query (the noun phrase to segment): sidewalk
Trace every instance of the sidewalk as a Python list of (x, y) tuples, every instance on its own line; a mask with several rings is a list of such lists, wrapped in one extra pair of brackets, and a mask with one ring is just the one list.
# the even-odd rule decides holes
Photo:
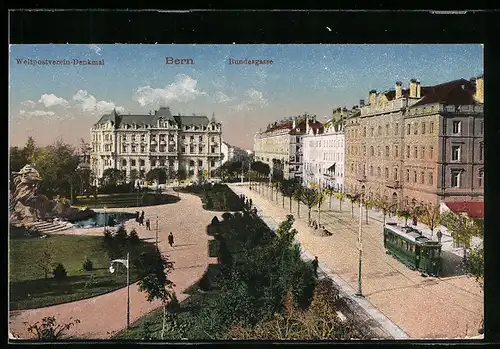
[[(377, 322), (385, 334), (394, 339), (409, 339), (408, 335), (375, 307), (365, 298), (356, 296), (356, 291), (338, 275), (329, 270), (321, 261), (318, 268), (319, 274), (323, 274), (333, 280), (334, 283), (339, 291), (341, 296), (349, 299), (360, 306), (367, 314)], [(274, 233), (279, 227), (279, 222), (274, 218), (265, 214), (263, 210), (255, 202), (254, 205), (257, 208), (259, 216), (268, 226)], [(311, 261), (315, 258), (302, 247), (301, 248), (303, 261)], [(230, 188), (238, 195), (243, 194), (247, 194), (241, 188), (235, 187)]]

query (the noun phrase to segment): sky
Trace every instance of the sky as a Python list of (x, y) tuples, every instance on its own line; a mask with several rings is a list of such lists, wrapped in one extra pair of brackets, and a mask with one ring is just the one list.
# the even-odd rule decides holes
[[(10, 143), (14, 146), (23, 146), (30, 135), (38, 145), (48, 145), (59, 139), (74, 145), (79, 144), (81, 137), (89, 142), (91, 126), (104, 114), (115, 108), (119, 113), (146, 114), (163, 106), (168, 106), (173, 114), (192, 114), (212, 116), (223, 123), (223, 139), (230, 144), (252, 150), (254, 134), (272, 122), (286, 117), (308, 113), (317, 116), (317, 120), (323, 122), (337, 107), (358, 105), (360, 99), (368, 100), (368, 92), (372, 89), (383, 91), (393, 88), (396, 81), (402, 81), (405, 88), (412, 78), (420, 79), (422, 86), (434, 85), (461, 78), (469, 79), (483, 73), (483, 49), (481, 44), (426, 44), (328, 45), (324, 44), (304, 45), (128, 45), (124, 44), (104, 45), (11, 45), (9, 65), (9, 111)], [(22, 64), (23, 59), (40, 60), (104, 60), (104, 65), (54, 65)], [(229, 59), (272, 60), (272, 64), (229, 64)], [(180, 65), (166, 64), (166, 57), (193, 59), (194, 65)]]

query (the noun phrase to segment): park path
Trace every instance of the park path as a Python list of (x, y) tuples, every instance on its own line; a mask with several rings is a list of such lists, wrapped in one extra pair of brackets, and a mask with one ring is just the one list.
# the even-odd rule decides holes
[[(200, 198), (193, 195), (180, 193), (180, 202), (170, 204), (140, 208), (108, 209), (108, 212), (134, 212), (138, 210), (144, 210), (146, 218), (151, 219), (151, 231), (147, 231), (144, 226), (140, 226), (133, 220), (127, 221), (125, 225), (127, 231), (134, 227), (141, 238), (155, 239), (156, 220), (158, 216), (159, 244), (160, 250), (168, 255), (170, 260), (174, 262), (174, 271), (170, 274), (170, 278), (176, 285), (175, 289), (179, 302), (188, 297), (182, 292), (201, 278), (209, 264), (216, 261), (208, 256), (208, 241), (212, 238), (206, 234), (206, 228), (215, 214), (220, 218), (221, 212), (206, 211), (202, 207)], [(65, 323), (70, 322), (70, 318), (78, 319), (82, 322), (71, 329), (66, 333), (73, 338), (90, 339), (108, 339), (118, 332), (126, 327), (126, 315), (127, 287), (96, 297), (69, 303), (35, 309), (11, 311), (9, 315), (9, 331), (19, 338), (30, 338), (23, 321), (32, 324), (48, 316), (55, 316), (58, 323)], [(139, 291), (137, 283), (130, 286), (130, 318), (131, 324), (144, 315), (161, 306), (160, 301), (148, 302), (144, 293)], [(102, 235), (102, 228), (89, 230), (75, 229), (71, 232), (63, 232), (69, 234)], [(175, 240), (173, 249), (167, 244), (167, 237), (169, 232), (173, 232)]]
[[(443, 254), (447, 276), (438, 278), (421, 276), (419, 272), (411, 270), (386, 254), (383, 246), (382, 223), (374, 216), (366, 226), (363, 209), (363, 256), (362, 275), (364, 299), (405, 332), (411, 338), (428, 339), (453, 338), (463, 338), (477, 335), (484, 312), (484, 299), (480, 288), (473, 279), (455, 272), (456, 263), (462, 258), (450, 248), (447, 255)], [(359, 208), (354, 210), (354, 217), (351, 217), (351, 202), (343, 202), (341, 213), (338, 200), (333, 199), (332, 209), (328, 209), (328, 202), (321, 216), (321, 221), (334, 235), (327, 237), (316, 237), (307, 224), (307, 207), (300, 205), (300, 218), (297, 219), (297, 202), (293, 200), (292, 213), (296, 219), (294, 226), (298, 232), (296, 239), (307, 252), (318, 257), (320, 267), (328, 274), (334, 275), (349, 287), (345, 291), (349, 294), (349, 289), (357, 289), (358, 255), (357, 239), (359, 223), (358, 216)], [(282, 199), (270, 201), (270, 190), (249, 190), (248, 185), (230, 184), (234, 192), (250, 197), (263, 216), (268, 216), (279, 222), (283, 221), (289, 212), (289, 202), (286, 197), (283, 209)], [(312, 219), (318, 219), (317, 212), (312, 212)]]

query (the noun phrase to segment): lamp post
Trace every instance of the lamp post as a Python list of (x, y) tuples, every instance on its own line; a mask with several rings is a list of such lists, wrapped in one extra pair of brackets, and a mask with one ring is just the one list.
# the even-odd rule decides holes
[(138, 181), (136, 181), (137, 196), (136, 197), (136, 207), (139, 207), (139, 189), (140, 189)]
[(127, 269), (127, 329), (130, 328), (130, 290), (129, 286), (130, 282), (129, 271), (129, 253), (127, 253), (127, 260), (121, 259), (112, 260), (110, 264), (110, 268), (109, 269), (111, 273), (114, 273), (115, 269), (113, 267), (113, 263), (120, 263), (124, 265)]
[(156, 232), (156, 245), (158, 250), (158, 215), (156, 218), (156, 230), (155, 228)]
[(356, 296), (363, 297), (362, 292), (362, 283), (361, 279), (362, 265), (362, 202), (364, 194), (364, 190), (362, 190), (359, 200), (360, 201), (359, 208), (360, 206), (359, 217), (359, 227), (358, 238), (359, 258), (358, 279), (358, 289), (356, 295)]

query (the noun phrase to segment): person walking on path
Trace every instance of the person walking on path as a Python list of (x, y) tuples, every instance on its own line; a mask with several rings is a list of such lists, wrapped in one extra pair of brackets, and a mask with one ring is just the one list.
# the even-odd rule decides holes
[(139, 222), (140, 215), (138, 210), (137, 212), (136, 210), (136, 217), (135, 218), (136, 222)]
[(316, 278), (318, 278), (318, 274), (317, 269), (318, 271), (318, 267), (319, 261), (318, 263), (318, 258), (316, 255), (315, 258), (312, 262), (312, 264), (314, 272)]
[(171, 247), (173, 247), (174, 241), (174, 237), (171, 231), (168, 236), (168, 242)]
[(146, 230), (151, 230), (150, 225), (150, 221), (149, 217), (146, 221)]
[(438, 242), (441, 243), (442, 235), (442, 234), (441, 230), (438, 230), (437, 234)]
[(142, 211), (141, 216), (139, 218), (139, 225), (142, 225), (140, 226), (144, 225), (144, 211)]

